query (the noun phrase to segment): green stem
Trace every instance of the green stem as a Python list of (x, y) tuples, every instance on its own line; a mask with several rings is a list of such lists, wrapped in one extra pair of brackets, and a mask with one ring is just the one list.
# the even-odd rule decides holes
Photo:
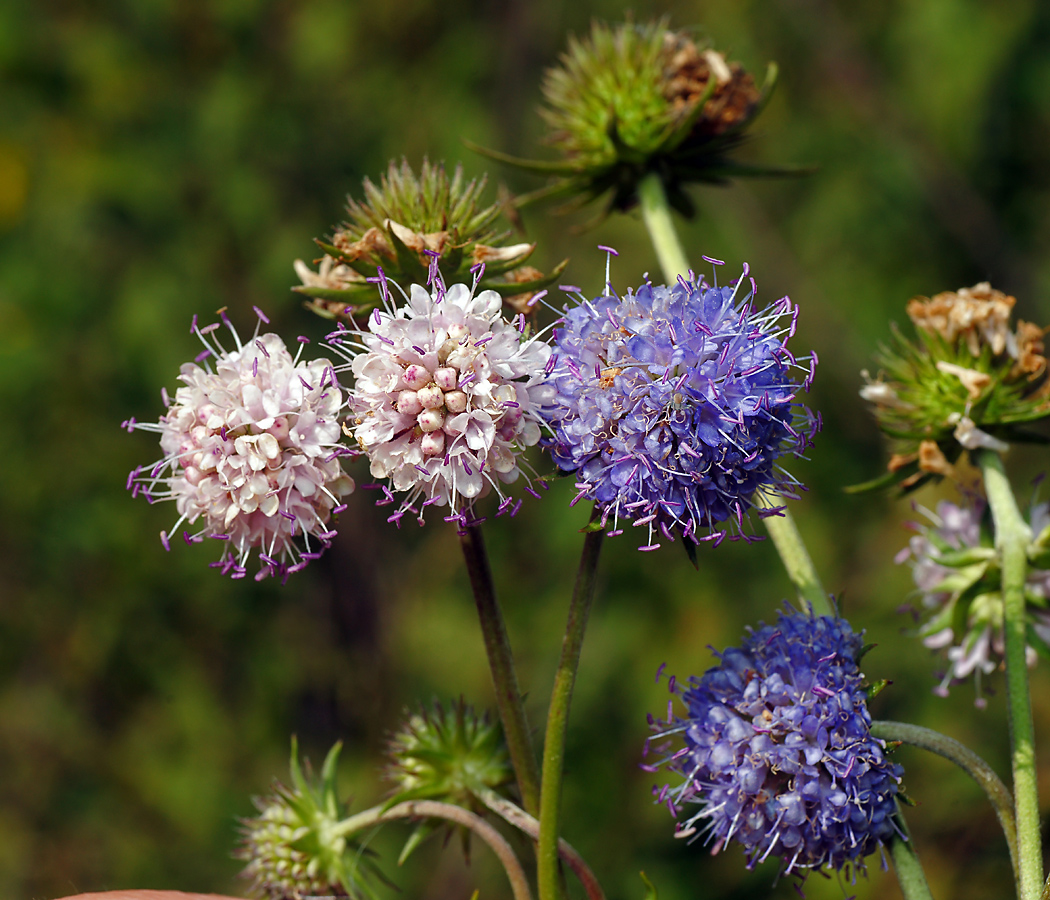
[(1027, 575), (1027, 546), (1031, 537), (1030, 529), (1018, 508), (999, 454), (990, 450), (982, 450), (978, 457), (995, 526), (996, 546), (1000, 553), (1002, 572), (1003, 619), (1008, 704), (1012, 752), (1013, 788), (1018, 836), (1018, 851), (1021, 891), (1021, 900), (1038, 900), (1043, 890), (1043, 870), (1034, 732), (1026, 657), (1026, 625), (1024, 592)]
[(651, 239), (666, 280), (669, 284), (675, 282), (680, 275), (686, 276), (691, 268), (678, 236), (659, 173), (651, 172), (642, 179), (638, 187), (638, 192), (643, 218)]
[[(815, 616), (836, 616), (835, 612), (821, 583), (814, 564), (793, 518), (785, 506), (780, 514), (765, 516), (763, 522), (783, 563), (785, 569), (799, 596)], [(765, 509), (778, 505), (775, 499), (758, 491), (756, 495), (756, 504)]]
[(526, 810), (536, 814), (540, 806), (539, 775), (536, 757), (532, 744), (527, 720), (514, 666), (512, 652), (502, 613), (496, 597), (493, 579), (480, 527), (476, 525), (467, 525), (460, 532), (461, 544), (473, 591), (496, 696), (496, 700), (519, 790)]
[[(835, 615), (808, 551), (788, 510), (784, 508), (781, 515), (767, 517), (763, 521), (783, 562), (788, 575), (802, 599), (814, 615)], [(638, 192), (644, 221), (667, 282), (672, 283), (681, 275), (688, 274), (690, 266), (677, 234), (672, 215), (659, 173), (653, 172), (645, 176), (639, 184)], [(755, 502), (766, 507), (777, 505), (772, 499), (758, 494)]]
[(896, 818), (903, 835), (897, 835), (890, 842), (890, 854), (904, 900), (933, 900), (921, 863), (916, 853), (903, 816), (898, 809)]
[(873, 721), (870, 732), (874, 737), (889, 741), (897, 741), (931, 751), (955, 763), (974, 779), (984, 792), (995, 811), (1008, 844), (1015, 878), (1019, 877), (1018, 868), (1014, 811), (1014, 802), (1010, 792), (994, 770), (979, 756), (967, 747), (954, 739), (922, 726), (893, 721)]
[(521, 864), (509, 843), (494, 827), (479, 816), (457, 805), (434, 801), (404, 801), (389, 808), (379, 805), (347, 818), (331, 829), (330, 837), (347, 836), (372, 826), (399, 819), (410, 818), (439, 818), (467, 827), (489, 846), (502, 864), (511, 884), (514, 900), (532, 900), (527, 877)]
[[(491, 810), (499, 815), (507, 822), (534, 840), (538, 839), (540, 831), (540, 823), (535, 818), (507, 799), (486, 788), (471, 789), (475, 796)], [(559, 839), (558, 846), (559, 856), (575, 874), (583, 887), (589, 900), (605, 900), (605, 895), (596, 877), (580, 854), (565, 839)]]
[(556, 673), (548, 715), (543, 757), (539, 822), (538, 859), (538, 889), (541, 900), (557, 900), (560, 893), (558, 846), (564, 753), (568, 715), (582, 644), (595, 587), (597, 567), (604, 535), (602, 530), (587, 532), (572, 597), (559, 665)]

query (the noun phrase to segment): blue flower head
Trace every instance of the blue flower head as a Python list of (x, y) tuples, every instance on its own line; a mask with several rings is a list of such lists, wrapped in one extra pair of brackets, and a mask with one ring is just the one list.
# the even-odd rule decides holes
[(720, 663), (699, 678), (690, 677), (685, 688), (671, 679), (670, 685), (687, 709), (685, 717), (649, 722), (658, 735), (649, 741), (681, 736), (685, 745), (676, 750), (671, 739), (660, 744), (667, 754), (659, 764), (685, 777), (680, 785), (653, 788), (660, 802), (666, 802), (675, 816), (685, 815), (676, 828), (677, 837), (705, 836), (717, 853), (733, 838), (744, 847), (749, 868), (773, 855), (780, 857), (787, 874), (821, 867), (865, 869), (863, 860), (897, 832), (893, 819), (902, 767), (886, 759), (884, 742), (871, 736), (864, 680), (857, 663), (863, 640), (844, 619), (812, 616), (789, 610), (776, 623), (751, 631), (742, 646), (719, 654)]
[[(668, 287), (647, 282), (621, 298), (607, 282), (605, 295), (565, 307), (548, 368), (553, 397), (545, 412), (552, 434), (546, 443), (559, 470), (575, 473), (579, 496), (595, 500), (612, 535), (620, 533), (621, 520), (632, 520), (635, 527), (649, 526), (645, 549), (655, 549), (659, 533), (671, 541), (676, 531), (688, 542), (742, 535), (745, 516), (754, 505), (756, 491), (794, 497), (797, 483), (778, 463), (785, 453), (802, 454), (820, 423), (796, 398), (800, 388), (808, 388), (817, 356), (797, 361), (785, 345), (795, 329), (797, 309), (787, 297), (761, 311), (754, 306), (755, 283), (745, 266), (741, 277), (725, 286), (713, 286), (693, 274)], [(762, 507), (761, 516), (779, 511)]]

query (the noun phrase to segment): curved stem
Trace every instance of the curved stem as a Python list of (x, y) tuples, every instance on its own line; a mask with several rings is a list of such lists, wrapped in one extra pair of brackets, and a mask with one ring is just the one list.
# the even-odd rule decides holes
[[(813, 615), (818, 616), (836, 616), (835, 612), (821, 583), (814, 564), (795, 523), (785, 506), (780, 513), (764, 517), (763, 522), (781, 559), (789, 578)], [(760, 491), (755, 496), (756, 505), (767, 509), (778, 505), (774, 500)]]
[(601, 530), (587, 532), (572, 598), (559, 666), (556, 673), (548, 715), (543, 757), (540, 803), (538, 854), (538, 889), (541, 900), (556, 900), (559, 895), (558, 842), (564, 754), (568, 714), (589, 612), (595, 589), (596, 571), (604, 535)]
[(493, 826), (474, 813), (455, 805), (436, 801), (420, 800), (399, 803), (387, 809), (380, 805), (349, 817), (332, 829), (332, 836), (346, 836), (371, 826), (394, 820), (408, 818), (439, 818), (467, 827), (489, 846), (502, 864), (512, 888), (514, 900), (532, 900), (529, 884), (522, 865), (508, 842)]
[[(835, 616), (835, 612), (822, 586), (815, 567), (789, 512), (785, 507), (779, 515), (765, 517), (763, 520), (788, 575), (802, 599), (814, 615)], [(672, 283), (681, 275), (686, 275), (691, 268), (678, 236), (659, 173), (651, 172), (639, 184), (638, 192), (644, 221), (667, 282)], [(766, 508), (778, 505), (760, 492), (754, 497), (757, 504)]]
[(916, 853), (903, 816), (898, 807), (896, 819), (902, 834), (895, 836), (890, 843), (890, 854), (904, 900), (933, 900), (923, 869)]
[(518, 786), (525, 808), (534, 813), (538, 811), (540, 798), (538, 765), (530, 736), (528, 724), (514, 666), (512, 652), (502, 613), (496, 597), (494, 584), (480, 528), (476, 525), (467, 525), (460, 531), (460, 540), (471, 583), (490, 667), (498, 708)]
[(1022, 900), (1038, 900), (1043, 891), (1043, 869), (1033, 720), (1026, 657), (1025, 584), (1027, 576), (1027, 547), (1031, 536), (1029, 527), (1021, 515), (998, 453), (984, 449), (978, 456), (995, 528), (996, 546), (1000, 553), (1002, 572), (1003, 619), (1008, 704), (1012, 753), (1013, 789), (1018, 840), (1018, 861)]
[(1016, 841), (1016, 827), (1014, 815), (1014, 803), (1010, 792), (994, 770), (980, 757), (967, 747), (954, 739), (922, 726), (893, 721), (873, 721), (870, 734), (880, 739), (905, 743), (933, 752), (955, 763), (974, 779), (984, 792), (995, 811), (1008, 844), (1015, 878), (1019, 878)]
[[(502, 817), (506, 821), (534, 840), (540, 836), (540, 822), (516, 805), (489, 789), (474, 789), (473, 794), (491, 810)], [(605, 895), (596, 877), (581, 855), (565, 839), (559, 839), (558, 846), (559, 856), (575, 874), (583, 887), (589, 900), (605, 900)]]

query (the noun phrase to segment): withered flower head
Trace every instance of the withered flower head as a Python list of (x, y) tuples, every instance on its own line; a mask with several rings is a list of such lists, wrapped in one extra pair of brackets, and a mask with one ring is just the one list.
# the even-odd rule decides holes
[(863, 371), (866, 382), (859, 394), (871, 404), (880, 427), (894, 444), (888, 475), (862, 487), (873, 487), (898, 483), (907, 490), (935, 475), (955, 476), (954, 464), (963, 450), (991, 449), (1003, 452), (1009, 440), (1034, 436), (1020, 427), (1050, 415), (1050, 381), (1047, 377), (1044, 341), (1045, 329), (1023, 320), (1011, 325), (1011, 312), (1017, 300), (983, 282), (973, 287), (910, 300), (906, 310), (916, 329), (918, 340), (909, 340), (895, 330), (893, 347), (883, 349), (878, 360), (882, 368), (875, 379)]
[(681, 187), (692, 182), (725, 183), (735, 176), (789, 172), (739, 164), (728, 155), (744, 138), (743, 132), (767, 102), (776, 80), (776, 66), (770, 63), (764, 86), (759, 90), (752, 76), (737, 63), (685, 33), (670, 31), (663, 20), (644, 24), (629, 22), (617, 26), (595, 23), (588, 38), (571, 38), (559, 65), (547, 70), (543, 86), (545, 102), (540, 111), (549, 128), (545, 141), (562, 155), (559, 161), (529, 161), (475, 147), (494, 159), (555, 177), (551, 184), (519, 202), (548, 197), (573, 197), (582, 203), (609, 194), (609, 209), (625, 210), (636, 203), (638, 182), (650, 172), (658, 172), (673, 206), (690, 216), (694, 206)]
[(367, 177), (362, 181), (363, 199), (348, 198), (348, 220), (336, 229), (330, 241), (316, 241), (324, 253), (316, 272), (300, 259), (293, 264), (302, 284), (292, 289), (309, 297), (308, 308), (329, 319), (368, 311), (378, 303), (379, 293), (372, 282), (381, 275), (403, 285), (427, 283), (431, 258), (436, 258), (448, 282), (469, 281), (479, 265), (485, 265), (479, 288), (494, 290), (518, 303), (555, 281), (565, 266), (564, 261), (547, 276), (524, 262), (535, 250), (535, 243), (509, 241), (509, 231), (500, 229), (497, 223), (503, 208), (499, 201), (485, 207), (481, 201), (486, 183), (485, 177), (466, 181), (458, 164), (450, 179), (443, 165), (424, 160), (418, 176), (404, 159), (398, 164), (392, 160), (378, 186)]

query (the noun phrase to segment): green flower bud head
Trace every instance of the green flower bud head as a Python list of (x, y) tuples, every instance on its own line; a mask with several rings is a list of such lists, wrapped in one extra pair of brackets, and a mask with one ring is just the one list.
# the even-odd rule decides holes
[[(388, 807), (403, 801), (425, 799), (453, 803), (481, 815), (486, 808), (478, 799), (479, 794), (499, 790), (513, 781), (513, 772), (500, 726), (491, 721), (487, 713), (480, 716), (461, 700), (446, 707), (436, 701), (431, 709), (422, 708), (408, 717), (392, 736), (387, 747), (389, 762), (385, 775), (394, 785), (394, 794), (387, 802)], [(434, 819), (420, 822), (409, 837), (400, 854), (398, 864), (402, 864), (414, 850), (430, 836), (442, 828), (442, 823)], [(464, 828), (458, 828), (465, 858), (470, 856), (470, 831)]]
[(761, 91), (751, 75), (717, 51), (694, 41), (686, 33), (669, 31), (664, 21), (638, 25), (630, 22), (614, 27), (595, 22), (589, 38), (571, 40), (560, 64), (547, 72), (543, 87), (545, 103), (540, 112), (549, 127), (546, 142), (562, 154), (561, 162), (526, 161), (482, 149), (490, 157), (528, 169), (557, 176), (550, 186), (522, 200), (553, 196), (573, 196), (584, 202), (609, 194), (609, 210), (625, 210), (636, 203), (638, 182), (650, 171), (660, 172), (671, 203), (686, 215), (693, 215), (693, 204), (680, 187), (689, 182), (724, 183), (736, 175), (788, 174), (787, 170), (760, 168), (734, 163), (727, 154), (742, 141), (744, 131), (766, 103), (776, 80), (776, 66), (771, 64)]
[(870, 403), (881, 430), (890, 438), (895, 452), (888, 463), (889, 474), (854, 490), (897, 484), (908, 491), (935, 476), (956, 477), (954, 464), (963, 450), (992, 449), (1005, 452), (1009, 440), (1033, 436), (1020, 426), (1050, 416), (1050, 393), (1043, 339), (1046, 330), (1023, 320), (1012, 328), (1010, 318), (1015, 299), (985, 284), (912, 300), (906, 307), (919, 339), (912, 341), (895, 331), (895, 345), (880, 352), (880, 370), (876, 379), (862, 371), (866, 383), (859, 393)]
[(316, 241), (324, 252), (316, 272), (300, 260), (295, 260), (295, 270), (303, 284), (292, 289), (309, 297), (307, 307), (328, 318), (365, 312), (376, 305), (379, 293), (370, 280), (382, 275), (402, 285), (427, 284), (430, 260), (435, 256), (447, 282), (470, 282), (472, 274), (484, 265), (479, 290), (491, 289), (512, 300), (512, 306), (523, 307), (535, 292), (557, 280), (567, 261), (563, 262), (548, 276), (524, 264), (535, 248), (535, 243), (509, 243), (509, 232), (496, 226), (504, 205), (498, 202), (485, 206), (480, 203), (487, 179), (465, 180), (458, 165), (450, 180), (443, 165), (424, 160), (418, 176), (404, 159), (398, 164), (392, 161), (378, 186), (366, 177), (363, 182), (364, 199), (348, 198), (348, 221), (336, 229), (330, 241)]
[(254, 893), (269, 900), (294, 900), (314, 896), (374, 898), (373, 888), (365, 879), (377, 874), (361, 847), (340, 833), (338, 825), (347, 812), (337, 798), (335, 778), (341, 743), (337, 743), (326, 756), (318, 785), (311, 785), (299, 765), (296, 741), (293, 737), (291, 762), (292, 788), (276, 782), (271, 796), (255, 799), (260, 815), (242, 821), (242, 842), (235, 855), (249, 862), (242, 875), (251, 881)]
[(390, 739), (387, 750), (390, 762), (385, 774), (395, 787), (390, 803), (416, 799), (433, 799), (456, 804), (479, 812), (483, 809), (475, 799), (478, 791), (497, 790), (513, 781), (513, 772), (501, 729), (487, 714), (478, 715), (461, 700), (446, 707), (437, 702), (430, 708), (411, 713)]

